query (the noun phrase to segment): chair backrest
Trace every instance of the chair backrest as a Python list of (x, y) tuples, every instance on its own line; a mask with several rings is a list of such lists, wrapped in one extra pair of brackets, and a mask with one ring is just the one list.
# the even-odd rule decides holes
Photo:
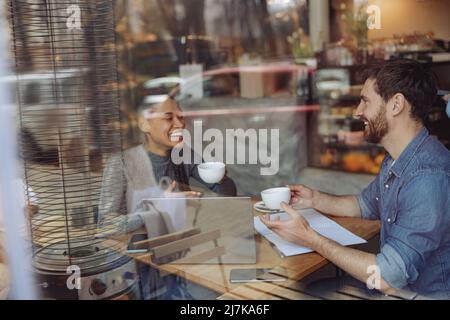
[[(209, 197), (200, 199), (166, 198), (149, 199), (145, 202), (149, 207), (145, 207), (142, 215), (149, 239), (144, 243), (151, 249), (153, 257), (158, 264), (171, 262), (177, 259), (177, 264), (186, 263), (223, 264), (248, 264), (256, 262), (256, 246), (254, 236), (254, 222), (251, 199), (242, 197), (237, 198)], [(213, 259), (214, 256), (222, 259)]]
[[(219, 245), (218, 241), (221, 235), (218, 229), (205, 232), (201, 232), (201, 228), (192, 228), (186, 230), (153, 238), (134, 243), (137, 245), (141, 245), (145, 244), (150, 250), (152, 254), (152, 261), (157, 264), (171, 263), (182, 264), (191, 264), (201, 263), (216, 258), (220, 260), (220, 256), (225, 253), (225, 248)], [(196, 251), (193, 255), (188, 254), (197, 246), (203, 246), (201, 252)], [(212, 242), (212, 247), (207, 248), (203, 245), (207, 244), (208, 242)]]

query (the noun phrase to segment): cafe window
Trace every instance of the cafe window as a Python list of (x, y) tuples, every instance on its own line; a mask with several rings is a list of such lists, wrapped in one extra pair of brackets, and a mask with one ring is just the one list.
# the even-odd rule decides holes
[[(93, 231), (101, 223), (103, 183), (109, 179), (107, 168), (118, 184), (128, 175), (125, 152), (146, 144), (150, 138), (157, 151), (177, 150), (172, 143), (182, 141), (183, 152), (175, 155), (199, 165), (203, 162), (214, 162), (222, 175), (219, 180), (206, 177), (199, 169), (197, 180), (184, 174), (177, 165), (171, 173), (178, 179), (180, 191), (208, 186), (207, 195), (225, 176), (233, 181), (236, 189), (233, 195), (257, 198), (263, 189), (301, 183), (329, 193), (357, 194), (379, 174), (386, 152), (381, 144), (366, 142), (367, 128), (355, 114), (363, 86), (362, 73), (370, 64), (401, 58), (415, 59), (435, 73), (440, 91), (450, 91), (450, 1), (366, 0), (78, 0), (69, 1), (9, 0), (2, 3), (5, 15), (0, 25), (10, 50), (2, 56), (10, 72), (0, 75), (0, 85), (11, 94), (21, 151), (18, 156), (28, 199), (39, 198), (41, 218), (30, 225), (34, 236), (42, 235), (53, 247), (33, 248), (38, 264), (53, 254), (61, 256), (56, 272), (61, 272), (67, 263), (108, 251), (98, 239), (78, 247), (69, 241), (74, 234), (82, 234), (93, 240)], [(425, 125), (450, 150), (449, 118), (445, 112), (445, 102), (437, 95)], [(155, 172), (155, 185), (168, 187), (173, 181), (164, 179), (169, 172)], [(117, 212), (126, 212), (135, 202), (115, 201)], [(143, 174), (135, 173), (130, 184), (138, 191)], [(96, 281), (91, 288), (100, 293), (104, 287)], [(165, 157), (146, 148), (148, 157)], [(158, 111), (169, 100), (168, 108)], [(213, 232), (210, 240), (214, 241), (218, 235)]]

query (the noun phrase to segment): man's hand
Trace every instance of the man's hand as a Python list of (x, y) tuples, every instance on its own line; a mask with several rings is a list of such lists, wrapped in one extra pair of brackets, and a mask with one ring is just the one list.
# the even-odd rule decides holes
[(314, 249), (316, 241), (319, 235), (312, 229), (307, 221), (304, 217), (300, 215), (290, 206), (283, 202), (280, 207), (287, 212), (290, 219), (282, 221), (277, 217), (278, 219), (271, 221), (270, 216), (266, 215), (261, 217), (261, 221), (270, 229), (277, 234), (284, 240), (294, 243), (298, 245)]
[(360, 218), (361, 216), (360, 208), (356, 196), (333, 196), (320, 191), (311, 189), (303, 185), (289, 185), (287, 186), (291, 191), (291, 196), (290, 205), (297, 209), (312, 208), (322, 213), (342, 217), (356, 217)]
[(305, 186), (301, 185), (289, 185), (287, 186), (291, 191), (291, 197), (290, 204), (294, 206), (299, 209), (310, 208), (314, 208), (315, 203), (314, 202), (315, 191)]

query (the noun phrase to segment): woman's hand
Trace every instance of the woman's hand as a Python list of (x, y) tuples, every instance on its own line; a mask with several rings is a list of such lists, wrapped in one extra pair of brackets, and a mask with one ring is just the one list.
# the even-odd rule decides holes
[(164, 192), (166, 197), (183, 198), (197, 198), (202, 196), (202, 193), (200, 192), (194, 191), (174, 192), (177, 186), (177, 183), (174, 179), (171, 184)]
[(31, 220), (39, 211), (39, 207), (36, 205), (34, 205), (29, 203), (25, 206), (24, 211), (24, 213), (27, 220)]
[(227, 174), (228, 172), (226, 167), (225, 169), (225, 173), (223, 177), (218, 183), (218, 184), (222, 184), (227, 178)]

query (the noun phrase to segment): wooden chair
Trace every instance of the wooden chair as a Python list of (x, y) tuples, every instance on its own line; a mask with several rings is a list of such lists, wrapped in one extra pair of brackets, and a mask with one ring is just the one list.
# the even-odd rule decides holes
[[(219, 263), (221, 263), (220, 258), (225, 253), (225, 249), (223, 246), (219, 246), (218, 240), (220, 237), (220, 230), (213, 230), (202, 233), (200, 228), (191, 228), (186, 230), (136, 242), (135, 245), (140, 246), (145, 246), (150, 249), (152, 261), (153, 262), (158, 265), (167, 263), (186, 264), (195, 264), (204, 262), (215, 258), (219, 259)], [(188, 253), (196, 246), (204, 244), (211, 241), (213, 243), (214, 247), (203, 252), (189, 256)]]
[[(171, 299), (170, 291), (174, 291), (178, 293), (182, 293), (187, 299), (193, 299), (188, 290), (186, 290), (187, 286), (187, 282), (184, 278), (161, 269), (160, 266), (168, 263), (183, 264), (198, 264), (216, 258), (218, 259), (218, 263), (222, 263), (221, 257), (225, 252), (225, 248), (219, 245), (218, 241), (220, 234), (220, 230), (213, 230), (202, 233), (200, 228), (192, 228), (185, 230), (133, 243), (138, 246), (143, 246), (149, 248), (152, 267), (157, 273), (159, 280), (155, 280), (155, 283), (160, 283), (164, 281), (167, 291), (159, 295), (155, 295), (152, 299)], [(196, 254), (188, 255), (194, 247), (208, 243), (212, 241), (213, 247)]]
[(376, 290), (368, 290), (364, 284), (352, 278), (340, 269), (337, 269), (340, 276), (332, 278), (325, 278), (315, 281), (304, 287), (303, 290), (309, 294), (321, 299), (330, 300), (416, 300), (417, 294), (408, 290), (398, 290), (393, 294), (385, 295)]

